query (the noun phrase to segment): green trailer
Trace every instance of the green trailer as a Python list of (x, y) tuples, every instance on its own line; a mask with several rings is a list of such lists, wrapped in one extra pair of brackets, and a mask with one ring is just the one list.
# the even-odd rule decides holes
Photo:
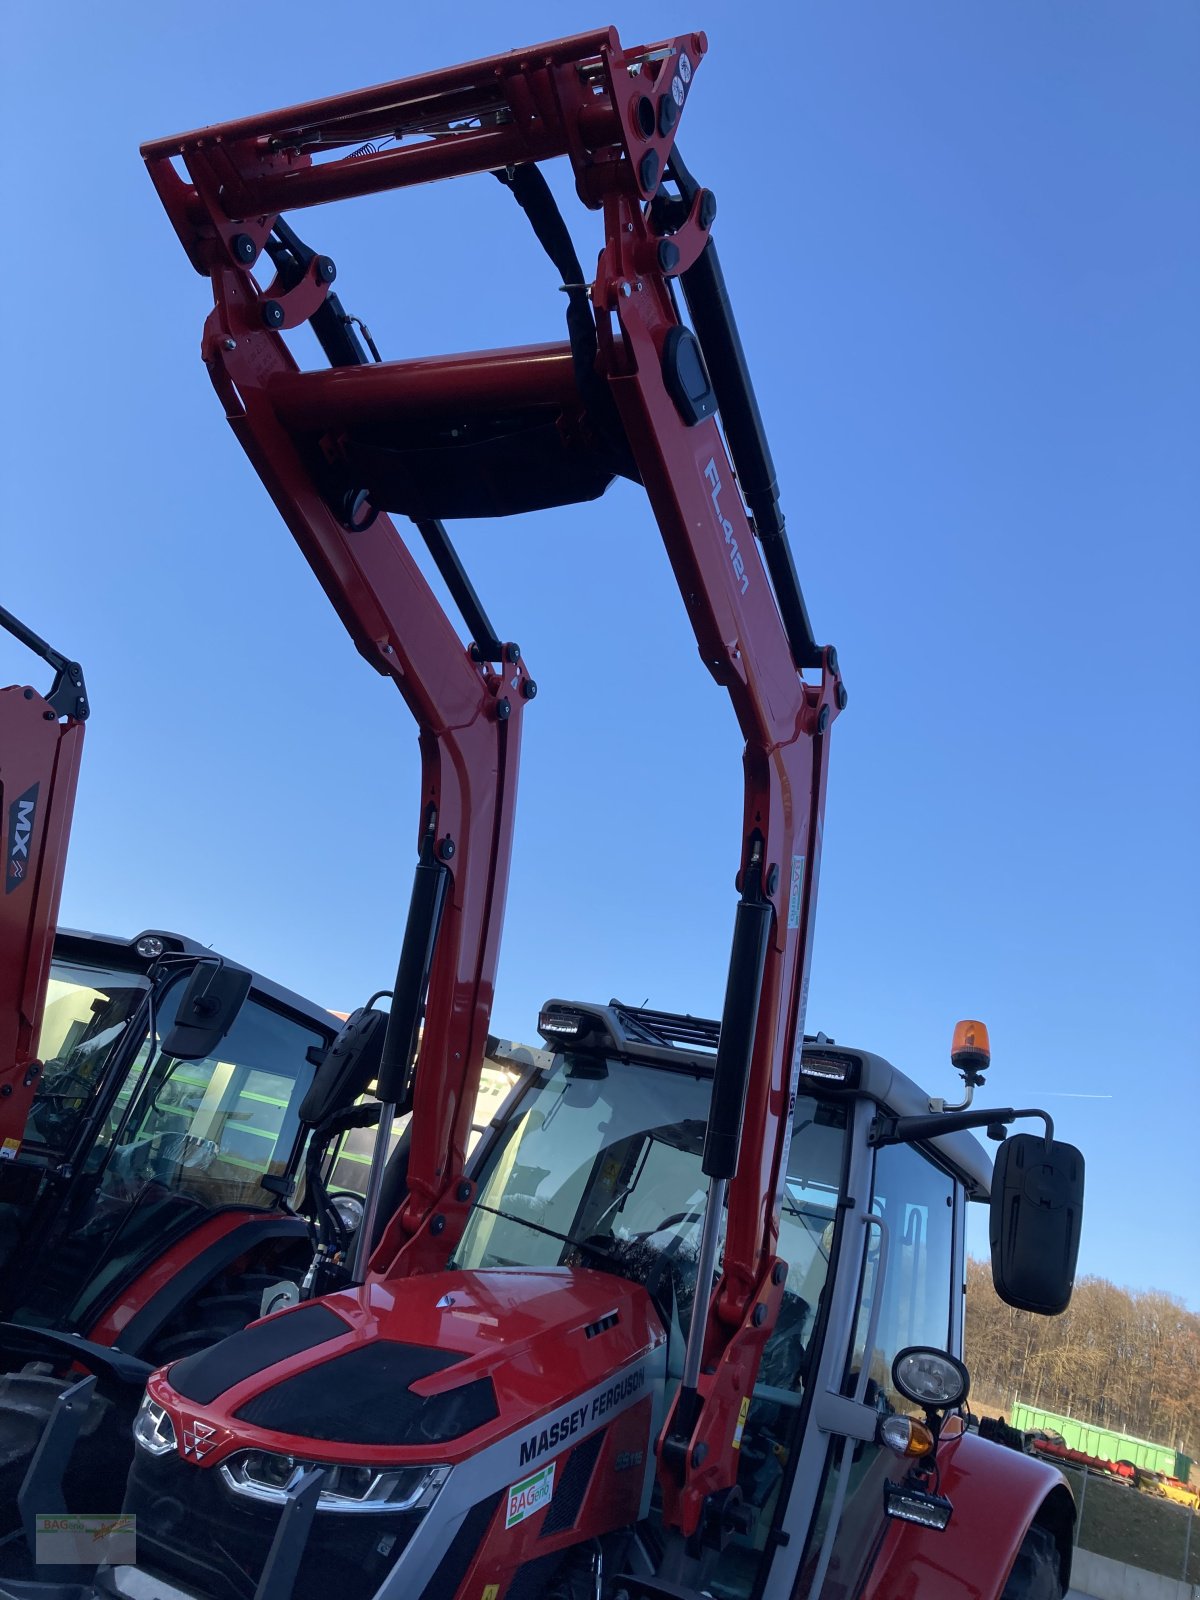
[(1014, 1401), (1010, 1420), (1013, 1427), (1026, 1432), (1040, 1430), (1059, 1433), (1069, 1448), (1109, 1461), (1126, 1461), (1143, 1470), (1158, 1473), (1187, 1482), (1193, 1459), (1170, 1448), (1107, 1428), (1092, 1425), (1038, 1408)]

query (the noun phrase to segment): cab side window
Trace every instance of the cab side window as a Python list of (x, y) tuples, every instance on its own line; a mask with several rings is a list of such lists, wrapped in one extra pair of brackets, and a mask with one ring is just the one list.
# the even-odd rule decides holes
[(946, 1350), (950, 1336), (951, 1289), (953, 1254), (954, 1185), (949, 1175), (913, 1146), (883, 1146), (877, 1153), (872, 1209), (887, 1224), (889, 1257), (884, 1283), (876, 1285), (880, 1259), (880, 1230), (870, 1229), (861, 1306), (852, 1365), (855, 1372), (860, 1371), (873, 1296), (882, 1293), (875, 1347), (869, 1357), (870, 1393), (884, 1397), (889, 1408), (906, 1409), (909, 1404), (891, 1390), (891, 1365), (899, 1350), (916, 1344)]

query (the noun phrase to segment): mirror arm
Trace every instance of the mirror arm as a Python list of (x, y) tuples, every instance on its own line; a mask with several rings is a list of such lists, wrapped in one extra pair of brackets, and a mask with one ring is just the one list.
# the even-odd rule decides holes
[(1015, 1108), (960, 1110), (951, 1112), (906, 1116), (894, 1116), (881, 1112), (873, 1122), (869, 1138), (870, 1144), (876, 1147), (931, 1138), (939, 1135), (994, 1125), (1006, 1126), (1019, 1118), (1035, 1117), (1045, 1122), (1047, 1149), (1054, 1139), (1053, 1121), (1048, 1113), (1036, 1108), (1016, 1109)]
[(1019, 1109), (1015, 1114), (1017, 1118), (1034, 1117), (1044, 1121), (1046, 1130), (1045, 1140), (1048, 1153), (1054, 1140), (1054, 1126), (1050, 1113), (1037, 1108)]

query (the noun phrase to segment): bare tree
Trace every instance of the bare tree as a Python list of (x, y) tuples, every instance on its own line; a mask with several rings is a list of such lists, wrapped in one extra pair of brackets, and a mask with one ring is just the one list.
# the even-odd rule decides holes
[(1060, 1318), (1044, 1318), (1013, 1310), (995, 1296), (988, 1263), (971, 1259), (967, 1273), (966, 1353), (976, 1391), (1011, 1404), (1011, 1398), (1097, 1426), (1151, 1440), (1195, 1458), (1200, 1458), (1200, 1318), (1177, 1299), (1160, 1291), (1132, 1292), (1098, 1277), (1078, 1280), (1070, 1307)]

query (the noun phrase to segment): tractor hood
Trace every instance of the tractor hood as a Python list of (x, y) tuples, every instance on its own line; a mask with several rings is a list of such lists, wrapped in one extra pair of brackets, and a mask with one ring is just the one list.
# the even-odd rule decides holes
[[(123, 1509), (137, 1522), (138, 1569), (114, 1568), (111, 1588), (125, 1600), (145, 1600), (165, 1583), (195, 1600), (256, 1600), (277, 1546), (295, 1571), (290, 1600), (415, 1600), (460, 1593), (468, 1568), (482, 1574), (470, 1592), (486, 1594), (521, 1566), (540, 1572), (571, 1545), (632, 1524), (648, 1511), (653, 1477), (653, 1442), (665, 1405), (666, 1335), (645, 1288), (598, 1270), (559, 1269), (451, 1271), (361, 1287), (276, 1314), (150, 1378)], [(322, 1487), (306, 1527), (293, 1521), (281, 1543), (284, 1491), (306, 1462), (323, 1468)]]
[(666, 1335), (646, 1290), (623, 1279), (588, 1269), (450, 1271), (367, 1285), (273, 1315), (152, 1377), (148, 1392), (172, 1419), (177, 1450), (184, 1460), (209, 1469), (246, 1447), (311, 1461), (366, 1464), (437, 1461), (451, 1464), (517, 1433), (519, 1465), (540, 1461), (661, 1386)]

